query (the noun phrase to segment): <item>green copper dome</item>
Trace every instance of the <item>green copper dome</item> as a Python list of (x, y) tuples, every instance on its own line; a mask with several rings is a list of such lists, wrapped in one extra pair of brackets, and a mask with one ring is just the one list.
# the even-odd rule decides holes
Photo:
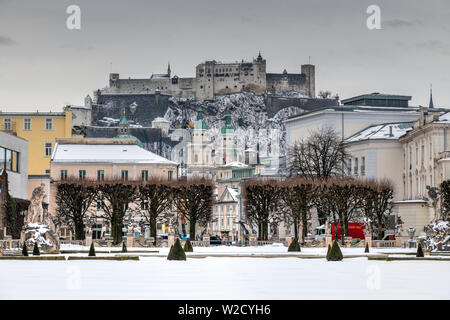
[(221, 132), (223, 134), (230, 134), (235, 133), (234, 127), (232, 126), (231, 121), (231, 114), (229, 110), (229, 108), (227, 108), (227, 111), (225, 117), (225, 125), (222, 127)]
[(207, 130), (208, 128), (206, 123), (203, 119), (203, 111), (202, 107), (199, 107), (197, 110), (197, 119), (198, 120), (194, 121), (194, 129), (197, 130)]

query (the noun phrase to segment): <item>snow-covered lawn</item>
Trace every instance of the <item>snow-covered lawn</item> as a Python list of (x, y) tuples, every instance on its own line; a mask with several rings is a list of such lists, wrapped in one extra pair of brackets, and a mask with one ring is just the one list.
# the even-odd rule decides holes
[[(328, 262), (324, 259), (274, 258), (222, 258), (209, 257), (201, 259), (189, 259), (185, 261), (171, 261), (158, 257), (141, 257), (139, 261), (28, 261), (6, 260), (0, 261), (0, 299), (450, 299), (450, 262), (442, 261), (369, 261), (365, 258), (348, 258), (341, 262)], [(222, 247), (194, 248), (195, 252), (210, 253), (280, 253), (288, 251), (286, 247), (278, 246), (266, 246), (264, 247)], [(302, 252), (310, 254), (322, 254), (326, 252), (326, 248), (302, 248)], [(358, 254), (363, 252), (363, 248), (343, 249), (344, 254)], [(394, 253), (412, 251), (398, 248), (370, 250), (384, 252), (390, 251)], [(161, 253), (167, 253), (167, 248), (160, 248)]]

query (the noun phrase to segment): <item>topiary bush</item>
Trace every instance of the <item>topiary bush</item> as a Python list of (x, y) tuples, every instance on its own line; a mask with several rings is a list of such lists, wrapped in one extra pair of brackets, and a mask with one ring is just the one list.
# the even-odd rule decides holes
[(331, 246), (329, 243), (326, 256), (327, 261), (328, 259), (329, 261), (329, 255), (331, 250)]
[(39, 248), (37, 242), (38, 241), (35, 241), (33, 251), (33, 256), (39, 256), (40, 254)]
[(94, 242), (92, 242), (90, 248), (88, 256), (96, 256), (94, 245)]
[(127, 248), (125, 242), (123, 242), (122, 251), (123, 252), (127, 252)]
[(187, 239), (184, 245), (184, 252), (193, 252), (193, 248), (189, 239)]
[(28, 253), (27, 247), (25, 242), (24, 241), (22, 252), (23, 256), (29, 256)]
[(343, 260), (343, 255), (339, 246), (338, 242), (336, 240), (334, 241), (328, 256), (327, 255), (327, 260), (330, 261), (339, 261)]
[(301, 250), (300, 245), (297, 238), (296, 239), (295, 237), (291, 243), (288, 248), (288, 252), (300, 252)]
[(367, 242), (365, 246), (365, 251), (363, 252), (368, 253), (369, 253), (369, 247)]
[(186, 255), (182, 247), (179, 239), (177, 238), (174, 245), (171, 248), (169, 252), (169, 254), (167, 258), (169, 260), (186, 260)]
[(418, 245), (416, 256), (417, 257), (424, 257), (424, 255), (421, 244), (420, 242)]

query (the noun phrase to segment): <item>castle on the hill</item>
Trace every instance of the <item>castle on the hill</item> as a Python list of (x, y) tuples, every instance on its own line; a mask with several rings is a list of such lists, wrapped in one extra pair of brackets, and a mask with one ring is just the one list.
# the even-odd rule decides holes
[(115, 94), (119, 93), (134, 94), (151, 94), (158, 93), (170, 95), (180, 98), (186, 98), (193, 97), (199, 101), (213, 98), (214, 96), (249, 91), (259, 95), (267, 91), (271, 92), (282, 91), (293, 91), (315, 98), (315, 65), (307, 64), (301, 66), (301, 73), (289, 73), (285, 70), (281, 73), (266, 73), (266, 61), (259, 52), (258, 57), (251, 62), (220, 63), (214, 60), (205, 62), (197, 65), (195, 78), (180, 78), (176, 75), (172, 76), (170, 66), (165, 74), (154, 74), (148, 79), (120, 79), (119, 73), (110, 73), (109, 87), (102, 90), (101, 94)]

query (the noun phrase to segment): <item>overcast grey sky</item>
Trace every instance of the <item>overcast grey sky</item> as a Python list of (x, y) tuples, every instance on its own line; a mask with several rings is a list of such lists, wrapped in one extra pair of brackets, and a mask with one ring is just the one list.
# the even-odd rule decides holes
[[(310, 62), (316, 65), (316, 91), (327, 89), (343, 98), (365, 93), (376, 92), (413, 95), (412, 105), (428, 105), (429, 87), (432, 82), (435, 105), (450, 108), (450, 1), (446, 0), (359, 0), (164, 0), (69, 0), (0, 0), (0, 110), (7, 111), (61, 110), (64, 104), (82, 104), (85, 96), (107, 85), (111, 62), (113, 71), (124, 77), (148, 78), (152, 73), (164, 72), (170, 60), (173, 75), (194, 77), (196, 64), (208, 59), (231, 61), (254, 58), (260, 50), (266, 60), (268, 72), (300, 72), (300, 65)], [(373, 3), (381, 7), (381, 30), (370, 30), (366, 27), (367, 7)], [(81, 7), (81, 30), (69, 30), (66, 26), (67, 17), (66, 8), (73, 3)]]

